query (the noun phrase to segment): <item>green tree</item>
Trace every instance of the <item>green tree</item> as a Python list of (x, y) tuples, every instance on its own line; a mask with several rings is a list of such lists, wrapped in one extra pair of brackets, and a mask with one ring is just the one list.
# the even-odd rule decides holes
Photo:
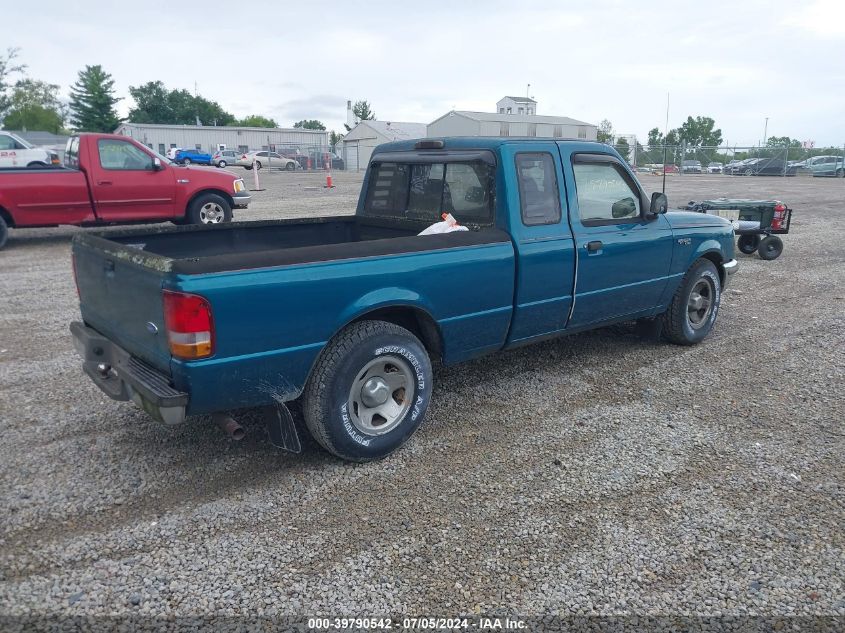
[(218, 103), (193, 94), (186, 90), (170, 90), (159, 80), (134, 87), (130, 86), (129, 91), (136, 105), (129, 112), (129, 120), (138, 123), (146, 123), (188, 125), (201, 124), (222, 126), (235, 124), (235, 117), (230, 113), (225, 111)]
[(236, 121), (228, 125), (233, 125), (245, 127), (277, 128), (280, 126), (278, 124), (274, 119), (265, 117), (260, 115), (253, 114)]
[(796, 139), (792, 139), (788, 136), (776, 137), (773, 136), (768, 138), (766, 143), (768, 147), (785, 147), (787, 146), (791, 148), (802, 148), (802, 142)]
[(376, 115), (371, 109), (370, 104), (365, 100), (358, 100), (353, 107), (353, 113), (356, 119), (360, 121), (367, 120), (376, 120)]
[(714, 129), (715, 122), (712, 118), (699, 116), (695, 117), (688, 116), (686, 121), (678, 128), (677, 132), (678, 140), (683, 144), (696, 147), (705, 146), (717, 146), (721, 144), (722, 140), (722, 133), (720, 129)]
[(651, 149), (659, 148), (663, 145), (665, 140), (663, 134), (656, 127), (649, 130), (648, 135), (647, 146)]
[(326, 130), (325, 125), (321, 121), (317, 120), (302, 120), (295, 123), (293, 127), (297, 128), (315, 130)]
[(336, 150), (336, 146), (341, 142), (345, 135), (335, 132), (333, 129), (330, 133), (329, 140), (330, 145), (335, 152)]
[(613, 127), (610, 121), (606, 119), (601, 121), (598, 127), (597, 134), (597, 141), (604, 143), (612, 143), (613, 139)]
[(0, 121), (10, 107), (10, 98), (9, 91), (10, 85), (8, 82), (11, 76), (17, 74), (23, 74), (26, 68), (26, 64), (16, 64), (15, 60), (18, 56), (19, 48), (8, 48), (5, 55), (0, 55)]
[(627, 161), (629, 160), (630, 146), (626, 138), (619, 138), (615, 144), (615, 148), (623, 158)]
[(79, 131), (104, 132), (112, 132), (119, 125), (120, 121), (114, 106), (120, 100), (114, 96), (114, 81), (111, 77), (100, 65), (86, 65), (85, 69), (79, 72), (78, 78), (71, 88), (71, 95), (70, 104), (72, 112), (71, 124)]
[(6, 129), (22, 129), (47, 131), (57, 134), (63, 130), (64, 117), (61, 105), (56, 96), (59, 89), (58, 85), (31, 79), (23, 79), (16, 82), (9, 99), (10, 105), (3, 123)]

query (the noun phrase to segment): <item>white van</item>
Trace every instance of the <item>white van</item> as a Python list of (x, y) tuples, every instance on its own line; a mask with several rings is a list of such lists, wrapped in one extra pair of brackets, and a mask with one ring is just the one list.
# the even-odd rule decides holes
[(0, 131), (0, 168), (35, 168), (57, 166), (59, 162), (57, 154), (44, 149), (35, 148), (29, 143), (16, 135), (6, 131)]

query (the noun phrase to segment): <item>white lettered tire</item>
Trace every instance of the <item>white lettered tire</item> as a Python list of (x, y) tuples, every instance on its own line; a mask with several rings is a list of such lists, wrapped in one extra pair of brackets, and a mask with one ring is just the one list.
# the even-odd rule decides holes
[(303, 414), (308, 429), (318, 443), (331, 453), (346, 460), (364, 462), (383, 458), (403, 445), (422, 424), (431, 398), (433, 379), (430, 359), (421, 341), (406, 329), (392, 323), (381, 321), (361, 321), (352, 324), (335, 336), (322, 351), (303, 394)]

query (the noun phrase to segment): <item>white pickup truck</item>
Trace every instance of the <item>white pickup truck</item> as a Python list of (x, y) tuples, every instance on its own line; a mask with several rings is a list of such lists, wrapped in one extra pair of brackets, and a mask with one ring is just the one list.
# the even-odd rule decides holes
[(59, 165), (59, 157), (55, 152), (35, 147), (15, 134), (5, 131), (0, 131), (0, 168), (34, 168), (55, 166)]

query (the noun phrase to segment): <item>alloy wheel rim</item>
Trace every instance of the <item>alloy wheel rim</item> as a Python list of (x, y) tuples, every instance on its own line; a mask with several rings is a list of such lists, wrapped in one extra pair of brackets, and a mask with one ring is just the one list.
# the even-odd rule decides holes
[(712, 311), (715, 292), (710, 282), (705, 279), (700, 279), (693, 287), (689, 296), (687, 308), (687, 318), (690, 325), (693, 329), (699, 329), (707, 322)]
[(221, 205), (213, 202), (209, 202), (202, 206), (200, 213), (200, 218), (203, 224), (212, 224), (221, 223), (225, 217), (225, 213)]
[(350, 419), (357, 430), (366, 435), (376, 436), (388, 433), (397, 427), (405, 417), (415, 397), (415, 389), (414, 372), (407, 360), (396, 355), (384, 355), (370, 361), (358, 372), (349, 392), (347, 404)]

